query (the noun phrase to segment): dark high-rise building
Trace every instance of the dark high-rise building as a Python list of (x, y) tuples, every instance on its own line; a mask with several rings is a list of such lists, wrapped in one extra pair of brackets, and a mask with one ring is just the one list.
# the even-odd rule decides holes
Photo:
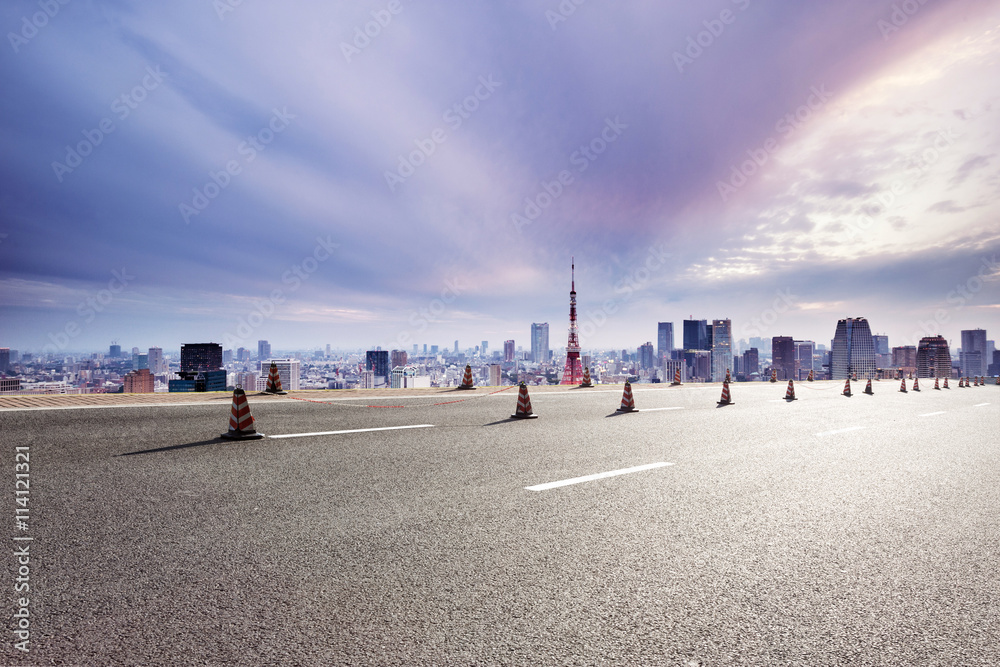
[(390, 365), (389, 351), (383, 350), (371, 350), (366, 352), (366, 370), (371, 370), (376, 377), (383, 377), (386, 385), (389, 384), (391, 370)]
[(916, 363), (917, 369), (917, 377), (926, 378), (949, 377), (951, 373), (951, 357), (948, 343), (941, 335), (931, 337), (925, 337), (920, 340), (917, 349)]
[(656, 352), (659, 359), (669, 358), (674, 348), (673, 322), (659, 322), (657, 330), (657, 348)]
[(271, 358), (271, 346), (268, 340), (258, 340), (258, 360), (266, 360)]
[(796, 352), (794, 340), (791, 336), (776, 336), (772, 338), (772, 367), (776, 372), (777, 379), (781, 380), (796, 379), (795, 374), (795, 362)]
[(515, 344), (514, 340), (506, 340), (504, 343), (504, 362), (513, 362), (515, 353)]
[(111, 344), (109, 348), (109, 358), (121, 358), (121, 346), (117, 344)]
[(10, 366), (10, 349), (5, 347), (0, 349), (0, 373), (5, 373), (9, 372)]
[(640, 369), (651, 369), (655, 367), (656, 361), (654, 347), (651, 341), (641, 345), (638, 349), (638, 360)]
[(743, 361), (742, 366), (743, 373), (748, 380), (753, 375), (759, 373), (759, 353), (757, 348), (753, 347), (743, 352), (742, 357)]
[(833, 347), (831, 357), (831, 380), (845, 379), (854, 375), (861, 379), (866, 379), (874, 377), (876, 369), (875, 352), (874, 343), (868, 322), (865, 318), (846, 318), (839, 320), (833, 341)]
[(214, 371), (223, 368), (222, 355), (222, 345), (214, 343), (201, 343), (197, 344), (182, 344), (181, 349), (180, 371), (184, 373), (196, 373), (202, 371)]
[(548, 323), (532, 323), (531, 328), (531, 350), (532, 360), (537, 363), (545, 363), (549, 361), (549, 327)]
[(683, 342), (685, 350), (706, 350), (710, 349), (706, 320), (683, 320)]

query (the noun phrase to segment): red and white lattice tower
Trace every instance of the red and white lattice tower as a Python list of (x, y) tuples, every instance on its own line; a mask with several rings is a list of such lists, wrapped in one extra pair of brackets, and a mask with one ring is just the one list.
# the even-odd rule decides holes
[(566, 363), (560, 385), (578, 385), (582, 380), (583, 374), (582, 363), (580, 357), (580, 348), (576, 312), (575, 271), (575, 258), (571, 266), (570, 318)]

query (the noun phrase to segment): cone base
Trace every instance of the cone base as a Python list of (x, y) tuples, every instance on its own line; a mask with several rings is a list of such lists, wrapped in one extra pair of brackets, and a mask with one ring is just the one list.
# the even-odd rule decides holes
[(733, 405), (736, 403), (733, 401), (718, 401), (717, 404), (718, 406)]
[(912, 391), (918, 392), (921, 391), (919, 388), (914, 388)]
[(638, 411), (635, 407), (629, 408), (622, 408), (620, 407), (616, 409), (616, 412), (625, 413), (637, 412)]
[(674, 382), (670, 383), (670, 386), (679, 386), (683, 383), (677, 382)]
[(456, 387), (456, 389), (463, 390), (475, 390), (478, 388), (474, 386), (470, 386), (460, 385)]
[(531, 413), (516, 413), (511, 415), (511, 418), (516, 419), (531, 419), (538, 418), (538, 415)]
[(798, 400), (797, 397), (786, 397), (783, 399), (787, 402)]
[(844, 393), (843, 396), (847, 397), (851, 397), (854, 395), (851, 393)]
[(592, 383), (582, 383), (577, 387), (584, 388), (590, 388), (594, 386)]
[(863, 393), (867, 394), (868, 395), (873, 395), (873, 391), (864, 391)]
[(271, 395), (285, 395), (288, 393), (287, 392), (283, 390), (274, 392), (275, 391), (268, 391), (264, 390), (266, 391), (260, 392), (256, 395), (258, 396)]
[(240, 431), (236, 430), (227, 432), (220, 435), (221, 438), (233, 440), (256, 439), (261, 439), (265, 437), (265, 434), (254, 431), (255, 432)]

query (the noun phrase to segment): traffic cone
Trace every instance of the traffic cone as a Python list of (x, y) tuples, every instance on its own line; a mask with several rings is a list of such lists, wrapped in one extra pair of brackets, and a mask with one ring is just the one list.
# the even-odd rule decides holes
[(616, 410), (619, 412), (632, 412), (637, 411), (635, 407), (631, 385), (627, 380), (624, 385), (624, 389), (620, 407)]
[(864, 391), (864, 393), (869, 395), (873, 395), (872, 380), (869, 378), (867, 382), (866, 387)]
[(679, 367), (675, 370), (674, 379), (671, 386), (674, 386), (682, 384), (681, 379), (681, 371)]
[(906, 383), (906, 379), (905, 378), (901, 378), (901, 383), (899, 391), (903, 393), (907, 393)]
[(222, 438), (237, 440), (248, 439), (260, 439), (265, 436), (255, 430), (255, 421), (251, 413), (245, 393), (241, 386), (237, 385), (234, 391), (228, 432), (221, 434)]
[(814, 381), (814, 374), (813, 370), (810, 370), (807, 379), (807, 381), (812, 382)]
[(913, 391), (915, 391), (919, 392), (920, 390), (918, 382), (919, 378), (914, 378), (913, 387)]
[(283, 391), (279, 374), (276, 364), (273, 360), (270, 365), (268, 378), (266, 388), (264, 393), (269, 394), (284, 395), (288, 392)]
[(843, 391), (843, 395), (847, 397), (851, 397), (852, 395), (851, 387), (850, 382), (852, 381), (848, 377), (845, 381), (845, 386)]
[(933, 388), (935, 390), (940, 390), (939, 381), (937, 377), (935, 379), (935, 384)]
[(772, 369), (770, 381), (770, 382), (775, 383), (776, 381), (776, 369)]
[(578, 386), (583, 387), (593, 387), (590, 374), (589, 367), (584, 368), (583, 382)]
[(797, 400), (794, 389), (793, 380), (789, 379), (788, 385), (786, 391), (785, 397), (784, 397), (786, 401), (790, 401)]
[(725, 382), (731, 382), (732, 380), (731, 381), (730, 369), (727, 368), (725, 379)]
[(1000, 376), (998, 376), (995, 383), (996, 385), (1000, 386)]
[(515, 414), (511, 414), (511, 418), (524, 419), (538, 418), (538, 415), (533, 414), (530, 399), (527, 388), (524, 382), (520, 383), (517, 405)]
[(471, 365), (467, 364), (464, 373), (463, 379), (461, 383), (457, 388), (461, 390), (475, 390), (474, 381), (473, 381)]
[(950, 389), (948, 379), (947, 377), (944, 378), (943, 387), (945, 389)]
[(718, 401), (718, 406), (729, 405), (735, 404), (731, 399), (730, 391), (728, 382), (724, 382), (720, 401)]

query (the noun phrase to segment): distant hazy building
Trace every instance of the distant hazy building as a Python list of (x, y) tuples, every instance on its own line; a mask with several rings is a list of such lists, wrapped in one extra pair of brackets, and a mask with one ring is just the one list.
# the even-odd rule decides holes
[(794, 341), (795, 349), (795, 370), (796, 374), (795, 379), (807, 379), (809, 372), (815, 370), (815, 341), (797, 340)]
[(489, 364), (489, 371), (488, 386), (501, 386), (502, 380), (502, 370), (500, 364)]
[(688, 371), (688, 377), (691, 379), (699, 379), (703, 381), (707, 381), (711, 379), (712, 369), (712, 361), (711, 352), (706, 350), (687, 350), (683, 353)]
[(654, 347), (651, 341), (648, 342), (638, 347), (637, 356), (640, 369), (646, 370), (655, 368), (656, 364), (655, 361), (656, 357)]
[(883, 369), (892, 367), (892, 361), (891, 352), (889, 347), (888, 336), (883, 334), (873, 334), (873, 343), (875, 350), (877, 367)]
[(683, 320), (683, 345), (685, 350), (705, 350), (709, 349), (708, 343), (707, 324), (707, 320)]
[(759, 374), (760, 369), (759, 360), (759, 353), (758, 348), (752, 347), (745, 351), (742, 356), (742, 371), (746, 379), (751, 379), (754, 375)]
[(481, 343), (481, 348), (480, 352), (482, 357), (486, 357), (488, 353), (488, 341), (484, 340)]
[(300, 362), (296, 359), (281, 358), (266, 360), (262, 365), (261, 373), (264, 378), (269, 375), (270, 364), (273, 362), (276, 366), (283, 390), (291, 391), (300, 389)]
[(674, 348), (673, 322), (659, 322), (657, 328), (657, 358), (661, 360), (670, 358), (670, 354)]
[(733, 368), (731, 322), (728, 318), (723, 320), (713, 320), (711, 341), (712, 381), (719, 382), (724, 380), (728, 371)]
[(531, 359), (536, 363), (547, 363), (549, 360), (549, 323), (532, 323), (531, 328)]
[[(370, 350), (366, 352), (366, 370), (373, 370), (376, 380), (376, 385), (383, 384), (388, 386), (390, 378), (390, 365), (389, 352), (385, 350)], [(377, 379), (381, 377), (381, 382)]]
[(123, 381), (123, 389), (124, 393), (154, 393), (155, 380), (149, 369), (134, 370), (126, 374)]
[(515, 354), (515, 340), (506, 340), (504, 343), (504, 362), (513, 362)]
[(960, 364), (962, 375), (969, 377), (982, 376), (986, 374), (987, 358), (987, 333), (985, 329), (961, 330), (961, 341)]
[(149, 370), (155, 375), (166, 373), (167, 369), (164, 362), (162, 349), (158, 347), (152, 347), (148, 349), (147, 357)]
[(892, 348), (892, 368), (901, 369), (904, 374), (917, 373), (917, 350), (916, 346), (898, 346)]
[(109, 347), (109, 358), (121, 358), (121, 346), (117, 344), (111, 344)]
[(10, 349), (5, 347), (0, 349), (0, 373), (5, 373), (9, 372), (11, 366), (10, 361)]
[(406, 351), (398, 350), (392, 350), (390, 354), (390, 366), (394, 369), (397, 367), (407, 367), (408, 355)]
[(359, 389), (373, 389), (375, 385), (374, 379), (375, 375), (373, 370), (365, 370), (360, 372), (359, 377)]
[(919, 341), (916, 358), (917, 376), (921, 378), (928, 378), (947, 377), (951, 376), (951, 357), (948, 343), (941, 335), (930, 337), (924, 337)]
[(268, 340), (258, 340), (258, 351), (257, 356), (258, 360), (269, 359), (271, 356), (271, 346)]
[(429, 376), (422, 376), (418, 375), (418, 369), (414, 366), (407, 366), (403, 367), (394, 367), (391, 372), (390, 388), (398, 389), (429, 388), (431, 385)]
[(855, 375), (860, 379), (873, 378), (876, 370), (874, 343), (868, 322), (865, 318), (846, 318), (838, 321), (837, 327), (833, 341), (833, 347), (831, 357), (831, 379), (843, 379)]
[(789, 336), (776, 336), (772, 338), (772, 369), (774, 369), (778, 380), (796, 379), (795, 368), (796, 352), (793, 338)]

